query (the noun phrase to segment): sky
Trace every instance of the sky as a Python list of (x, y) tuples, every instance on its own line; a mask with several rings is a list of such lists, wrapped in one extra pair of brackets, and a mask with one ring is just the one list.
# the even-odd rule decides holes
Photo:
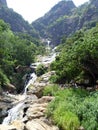
[[(60, 1), (62, 0), (6, 0), (9, 8), (11, 8), (16, 12), (22, 15), (23, 18), (30, 23), (39, 18), (40, 17), (41, 17), (46, 13), (56, 4)], [(74, 4), (77, 6), (78, 6), (84, 3), (90, 1), (88, 0), (73, 0)]]

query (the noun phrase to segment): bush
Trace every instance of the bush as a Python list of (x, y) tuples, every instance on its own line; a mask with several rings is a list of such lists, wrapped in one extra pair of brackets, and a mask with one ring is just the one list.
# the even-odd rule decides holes
[(5, 75), (1, 69), (0, 70), (0, 84), (1, 88), (4, 84), (6, 84), (10, 82), (6, 75)]
[(74, 89), (70, 88), (70, 89), (61, 90), (57, 91), (54, 93), (55, 99), (49, 105), (46, 113), (48, 118), (51, 118), (56, 125), (58, 125), (60, 129), (65, 130), (74, 130), (78, 129), (80, 125), (84, 127), (84, 129), (89, 130), (98, 130), (98, 101), (98, 92), (89, 93), (85, 90), (78, 89)]
[(38, 66), (36, 70), (37, 77), (38, 76), (40, 76), (46, 72), (46, 69), (44, 65), (42, 64), (38, 65)]
[(80, 124), (79, 120), (76, 114), (73, 113), (69, 111), (64, 111), (64, 109), (61, 105), (61, 107), (58, 107), (54, 112), (53, 117), (54, 123), (55, 121), (58, 125), (60, 129), (61, 128), (63, 130), (75, 130), (79, 128)]
[(47, 95), (51, 95), (51, 96), (55, 95), (56, 92), (59, 91), (59, 86), (57, 85), (49, 85), (51, 86), (46, 86), (43, 91), (43, 95), (46, 96)]

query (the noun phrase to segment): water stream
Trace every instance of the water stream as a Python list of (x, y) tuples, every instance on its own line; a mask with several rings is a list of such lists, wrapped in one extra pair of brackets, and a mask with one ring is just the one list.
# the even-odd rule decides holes
[(8, 111), (8, 116), (4, 119), (2, 124), (8, 125), (9, 123), (16, 119), (17, 119), (17, 118), (19, 114), (20, 110), (22, 110), (24, 106), (24, 102), (21, 102), (19, 103), (11, 109)]
[[(24, 109), (25, 105), (25, 103), (27, 95), (27, 90), (31, 83), (32, 84), (33, 84), (37, 78), (36, 74), (34, 73), (33, 73), (29, 75), (29, 79), (30, 80), (26, 81), (25, 88), (23, 95), (24, 95), (22, 100), (15, 106), (13, 108), (9, 110), (8, 111), (8, 116), (4, 119), (2, 124), (8, 124), (12, 122), (13, 121), (18, 118), (20, 111)], [(43, 58), (41, 62), (37, 63), (34, 64), (38, 66), (40, 64), (48, 64), (55, 60), (56, 54), (55, 53), (51, 53), (51, 55)], [(31, 67), (33, 65), (32, 63)]]
[(37, 78), (37, 75), (35, 73), (31, 73), (33, 74), (30, 74), (29, 80), (25, 88), (24, 92), (25, 96), (27, 94), (27, 90), (31, 83), (32, 84), (33, 84)]
[(8, 110), (8, 116), (4, 119), (2, 124), (6, 124), (7, 125), (13, 121), (18, 118), (20, 111), (24, 109), (25, 105), (25, 103), (27, 96), (27, 90), (31, 83), (32, 84), (33, 84), (37, 77), (35, 73), (30, 74), (30, 75), (29, 79), (30, 78), (26, 86), (23, 94), (23, 98), (17, 105), (12, 108), (13, 109)]

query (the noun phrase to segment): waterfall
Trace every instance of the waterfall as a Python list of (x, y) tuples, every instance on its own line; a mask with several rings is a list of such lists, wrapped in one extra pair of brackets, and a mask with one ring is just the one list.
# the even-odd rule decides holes
[(31, 85), (29, 84), (33, 84), (37, 78), (36, 74), (35, 73), (31, 73), (33, 74), (30, 74), (28, 79), (27, 80), (25, 84), (26, 84), (25, 90), (24, 91), (25, 96), (26, 95), (28, 87)]
[(8, 111), (8, 116), (4, 119), (2, 124), (8, 125), (9, 123), (16, 119), (17, 119), (17, 118), (19, 114), (20, 110), (22, 110), (24, 106), (24, 102), (21, 102)]
[(31, 73), (33, 74), (30, 74), (28, 81), (25, 82), (27, 82), (26, 85), (24, 92), (23, 96), (24, 94), (25, 96), (24, 95), (24, 99), (21, 100), (17, 105), (12, 108), (13, 109), (8, 110), (8, 116), (4, 119), (2, 124), (6, 124), (7, 125), (13, 121), (18, 118), (20, 111), (23, 110), (24, 106), (25, 108), (25, 102), (28, 86), (29, 88), (30, 84), (33, 84), (37, 77), (35, 73)]

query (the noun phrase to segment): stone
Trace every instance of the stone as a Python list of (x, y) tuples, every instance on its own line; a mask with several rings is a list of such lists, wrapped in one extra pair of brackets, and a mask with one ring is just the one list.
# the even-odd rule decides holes
[(60, 130), (58, 128), (54, 126), (48, 125), (44, 122), (38, 119), (30, 121), (26, 124), (26, 130)]
[(0, 130), (18, 130), (18, 129), (11, 125), (0, 125)]
[(35, 104), (30, 106), (27, 111), (26, 113), (26, 117), (27, 116), (29, 120), (37, 118), (40, 118), (46, 115), (44, 114), (46, 110), (48, 104), (47, 103), (39, 104), (35, 103)]
[(24, 128), (25, 124), (20, 120), (15, 120), (10, 124), (13, 126), (18, 130), (24, 130)]

